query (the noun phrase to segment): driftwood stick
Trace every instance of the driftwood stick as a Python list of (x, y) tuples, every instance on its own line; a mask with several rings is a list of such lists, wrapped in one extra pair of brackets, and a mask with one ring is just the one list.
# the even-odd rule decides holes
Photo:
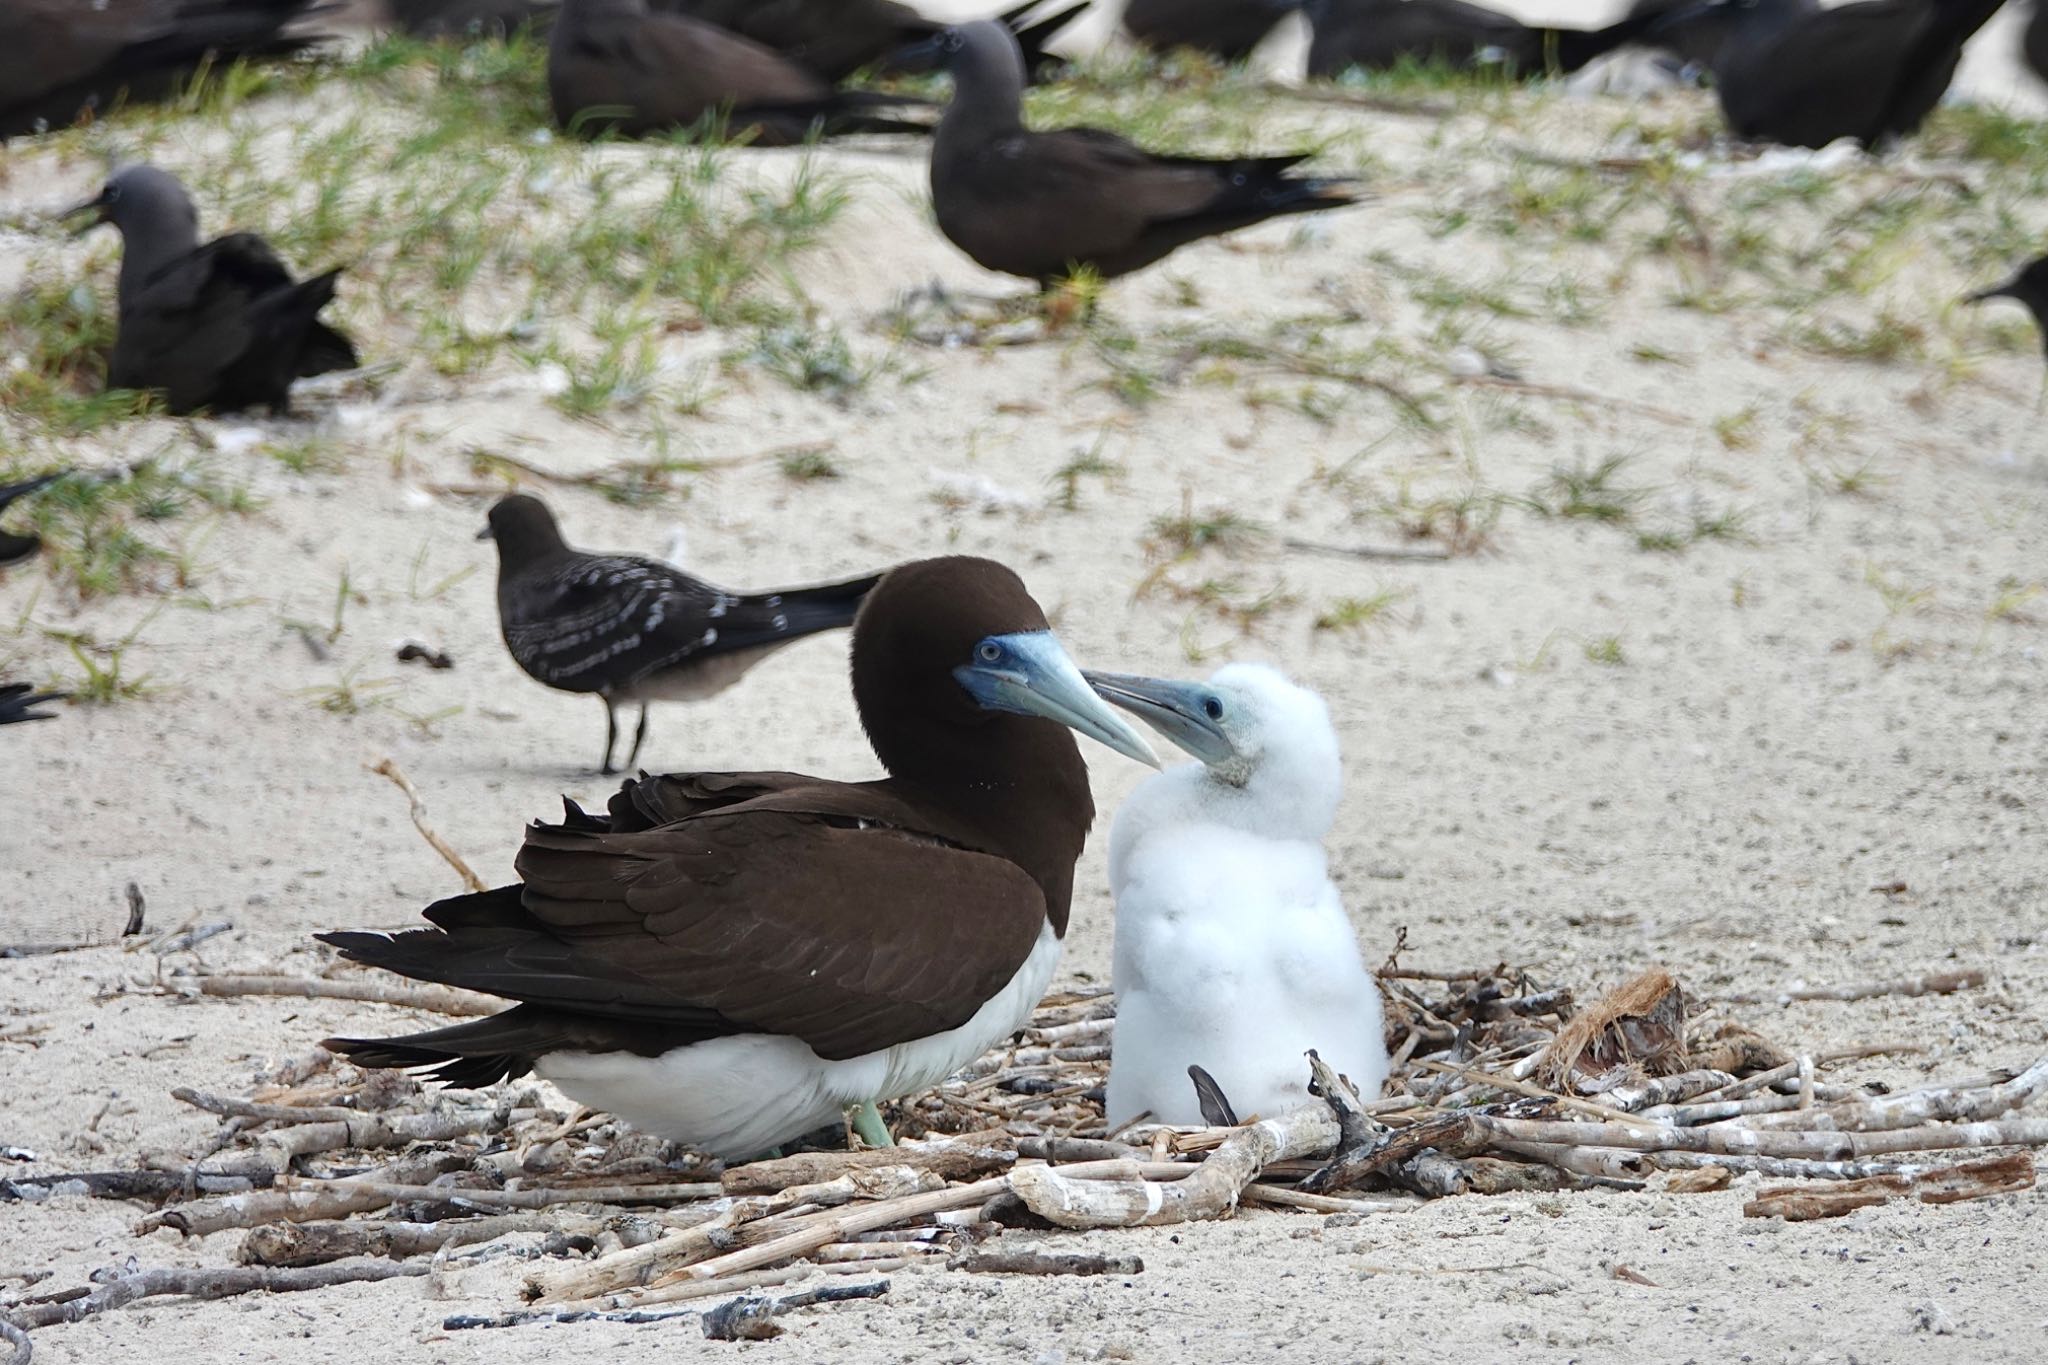
[(1642, 1179), (1651, 1169), (1648, 1157), (1643, 1153), (1599, 1146), (1580, 1146), (1518, 1141), (1505, 1141), (1494, 1144), (1498, 1149), (1531, 1159), (1571, 1174), (1616, 1179)]
[(1702, 1094), (1720, 1090), (1735, 1083), (1736, 1077), (1719, 1070), (1696, 1070), (1624, 1083), (1603, 1092), (1603, 1098), (1613, 1108), (1632, 1113), (1654, 1106), (1677, 1104)]
[(903, 1143), (893, 1148), (856, 1152), (813, 1152), (749, 1163), (727, 1169), (722, 1178), (723, 1189), (729, 1194), (774, 1193), (794, 1186), (827, 1182), (852, 1172), (877, 1168), (908, 1166), (936, 1174), (948, 1180), (972, 1179), (1012, 1165), (1018, 1156), (1016, 1142), (998, 1128), (925, 1144)]
[(960, 1253), (948, 1261), (948, 1269), (977, 1273), (1059, 1276), (1131, 1275), (1144, 1271), (1142, 1259), (1135, 1256), (1111, 1256), (1084, 1253), (1056, 1254), (1027, 1250), (992, 1250)]
[(837, 1275), (894, 1271), (912, 1263), (908, 1256), (876, 1261), (821, 1265), (806, 1261), (783, 1267), (722, 1277), (714, 1280), (686, 1280), (661, 1285), (633, 1294), (629, 1302), (637, 1306), (676, 1303), (731, 1294), (735, 1291), (784, 1284), (816, 1274)]
[(604, 1230), (605, 1220), (596, 1217), (518, 1213), (427, 1223), (391, 1221), (333, 1221), (263, 1225), (249, 1230), (236, 1255), (242, 1264), (273, 1266), (305, 1266), (355, 1258), (403, 1259), (482, 1242), (515, 1233), (541, 1231), (594, 1237)]
[(1616, 1147), (1637, 1151), (1682, 1151), (1842, 1160), (1907, 1151), (1951, 1150), (1962, 1148), (2048, 1145), (2048, 1119), (2021, 1119), (1961, 1124), (1943, 1124), (1876, 1132), (1765, 1132), (1729, 1127), (1645, 1129), (1626, 1125), (1529, 1120), (1483, 1116), (1473, 1119), (1499, 1140)]
[(182, 1197), (191, 1193), (224, 1194), (244, 1192), (273, 1183), (272, 1174), (255, 1175), (200, 1173), (189, 1182), (184, 1172), (140, 1170), (70, 1173), (0, 1180), (0, 1204), (18, 1200), (32, 1202), (55, 1197), (83, 1197), (130, 1200), (159, 1200)]
[(40, 1304), (13, 1309), (11, 1316), (18, 1327), (29, 1329), (73, 1322), (150, 1297), (167, 1295), (215, 1300), (252, 1292), (296, 1292), (352, 1283), (425, 1275), (429, 1268), (425, 1263), (360, 1260), (303, 1268), (285, 1269), (261, 1267), (144, 1270), (119, 1277), (82, 1296), (61, 1302)]
[(2036, 1181), (2033, 1156), (2021, 1151), (1903, 1175), (1887, 1174), (1846, 1181), (1832, 1186), (1780, 1186), (1763, 1189), (1743, 1206), (1747, 1217), (1777, 1217), (1797, 1221), (1843, 1216), (1863, 1207), (1909, 1197), (1927, 1203), (1951, 1203), (2033, 1188)]
[(1076, 1176), (1081, 1167), (1020, 1166), (1008, 1177), (1009, 1187), (1033, 1213), (1063, 1227), (1155, 1226), (1221, 1216), (1235, 1209), (1244, 1188), (1271, 1162), (1328, 1151), (1339, 1142), (1339, 1123), (1327, 1104), (1317, 1103), (1235, 1130), (1189, 1176), (1169, 1184), (1140, 1179), (1093, 1179)]
[(1321, 1213), (1367, 1213), (1404, 1212), (1416, 1207), (1415, 1201), (1405, 1198), (1370, 1199), (1358, 1197), (1335, 1197), (1304, 1192), (1298, 1189), (1255, 1181), (1244, 1188), (1242, 1202), (1301, 1209)]
[(488, 888), (466, 862), (426, 821), (426, 805), (413, 785), (392, 759), (384, 758), (368, 770), (385, 777), (400, 788), (408, 800), (410, 817), (420, 835), (459, 875), (469, 892), (483, 893)]
[(175, 984), (190, 983), (200, 995), (223, 997), (270, 997), (327, 998), (393, 1005), (452, 1016), (475, 1017), (498, 1013), (507, 1002), (487, 995), (452, 987), (371, 980), (330, 979), (273, 975), (231, 974), (203, 974), (176, 979)]
[(1883, 996), (1911, 997), (1932, 994), (1946, 994), (1983, 985), (1987, 978), (1983, 969), (1963, 969), (1829, 987), (1800, 987), (1767, 994), (1738, 994), (1720, 997), (1731, 1003), (1761, 1004), (1800, 1001), (1854, 1001)]
[(2048, 1091), (2048, 1057), (2043, 1057), (2009, 1080), (1983, 1088), (1971, 1089), (1958, 1086), (1936, 1086), (1893, 1095), (1757, 1117), (1749, 1126), (1759, 1130), (1788, 1128), (1867, 1132), (1911, 1128), (1934, 1123), (1976, 1123), (1992, 1120), (2021, 1108)]
[(30, 1365), (33, 1355), (33, 1348), (26, 1331), (15, 1325), (4, 1316), (0, 1316), (0, 1342), (8, 1346), (8, 1356), (5, 1365)]
[(709, 1340), (765, 1340), (780, 1335), (783, 1329), (773, 1321), (776, 1316), (818, 1304), (879, 1297), (890, 1291), (887, 1279), (855, 1285), (819, 1286), (774, 1300), (749, 1296), (734, 1299), (705, 1312), (700, 1320), (703, 1334)]

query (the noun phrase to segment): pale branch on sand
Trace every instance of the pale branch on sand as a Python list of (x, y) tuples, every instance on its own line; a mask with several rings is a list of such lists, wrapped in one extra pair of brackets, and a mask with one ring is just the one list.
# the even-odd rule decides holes
[(9, 1348), (7, 1358), (0, 1365), (29, 1365), (33, 1355), (33, 1348), (26, 1332), (5, 1317), (0, 1315), (0, 1344), (4, 1344)]
[(1475, 1116), (1473, 1120), (1499, 1141), (1527, 1141), (1577, 1146), (1607, 1146), (1643, 1152), (1683, 1151), (1838, 1160), (1899, 1152), (1982, 1147), (2048, 1145), (2048, 1119), (2020, 1119), (1870, 1132), (1765, 1132), (1729, 1127), (1644, 1129), (1623, 1125)]
[(1797, 1221), (1843, 1216), (1859, 1208), (1903, 1198), (1939, 1204), (1984, 1198), (2033, 1188), (2036, 1182), (2033, 1157), (2023, 1151), (1905, 1174), (1881, 1174), (1828, 1185), (1766, 1187), (1744, 1205), (1744, 1216), (1780, 1218)]
[(335, 999), (391, 1005), (452, 1016), (477, 1017), (498, 1013), (507, 1006), (502, 999), (453, 987), (371, 979), (333, 979), (272, 975), (203, 973), (173, 977), (169, 983), (176, 992), (219, 997), (282, 997)]
[(1243, 1190), (1267, 1165), (1282, 1159), (1314, 1155), (1334, 1147), (1339, 1135), (1338, 1121), (1327, 1104), (1316, 1104), (1239, 1128), (1186, 1176), (1167, 1184), (1119, 1173), (1108, 1179), (1085, 1178), (1076, 1173), (1081, 1167), (1019, 1166), (1009, 1176), (1009, 1186), (1030, 1211), (1058, 1225), (1071, 1228), (1154, 1226), (1218, 1217), (1236, 1208)]
[(1142, 1272), (1145, 1266), (1137, 1256), (1109, 1256), (1089, 1253), (1057, 1254), (1026, 1250), (997, 1250), (961, 1252), (948, 1262), (948, 1268), (965, 1272), (1045, 1276), (1131, 1275)]
[(1884, 996), (1911, 997), (1932, 994), (1947, 994), (1984, 985), (1988, 975), (1981, 969), (1964, 969), (1864, 982), (1834, 987), (1796, 987), (1773, 993), (1750, 993), (1726, 995), (1719, 998), (1730, 1003), (1761, 1004), (1801, 1001), (1854, 1001)]
[(404, 1259), (491, 1240), (514, 1233), (538, 1232), (595, 1238), (606, 1229), (607, 1220), (596, 1216), (525, 1212), (427, 1223), (353, 1220), (264, 1224), (249, 1230), (236, 1254), (242, 1264), (284, 1267), (307, 1266), (355, 1258)]
[(1924, 1088), (1893, 1096), (1884, 1096), (1828, 1106), (1759, 1116), (1749, 1127), (1761, 1131), (1787, 1128), (1867, 1132), (1911, 1128), (1933, 1123), (1976, 1123), (1994, 1119), (2025, 1106), (2048, 1090), (2048, 1057), (2043, 1057), (2014, 1078), (1981, 1089), (1956, 1085)]
[(368, 770), (385, 777), (400, 788), (408, 800), (410, 816), (417, 831), (435, 852), (454, 869), (470, 893), (481, 893), (489, 889), (466, 862), (426, 821), (425, 803), (409, 779), (390, 758), (384, 758)]
[(216, 1299), (252, 1292), (298, 1292), (344, 1284), (426, 1275), (428, 1264), (372, 1260), (355, 1260), (302, 1268), (247, 1267), (184, 1269), (157, 1268), (122, 1275), (77, 1298), (17, 1307), (9, 1313), (16, 1326), (27, 1330), (73, 1322), (150, 1297), (163, 1296)]

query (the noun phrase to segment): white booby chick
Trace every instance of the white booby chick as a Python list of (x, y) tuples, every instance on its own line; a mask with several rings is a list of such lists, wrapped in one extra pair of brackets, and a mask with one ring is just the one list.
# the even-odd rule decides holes
[(1313, 1047), (1368, 1099), (1376, 1097), (1389, 1069), (1378, 986), (1362, 962), (1352, 926), (1328, 871), (1323, 842), (1343, 790), (1337, 739), (1322, 698), (1264, 665), (1234, 663), (1201, 684), (1089, 672), (1088, 681), (1104, 699), (1144, 719), (1201, 763), (1174, 767), (1145, 781), (1116, 812), (1108, 865), (1115, 902), (1114, 986), (1118, 1005), (1106, 1113), (1113, 1128), (1149, 1111), (1154, 1121), (1193, 1125), (1204, 1121), (1189, 1067), (1207, 1070), (1238, 1116), (1272, 1116), (1308, 1101), (1306, 1052)]

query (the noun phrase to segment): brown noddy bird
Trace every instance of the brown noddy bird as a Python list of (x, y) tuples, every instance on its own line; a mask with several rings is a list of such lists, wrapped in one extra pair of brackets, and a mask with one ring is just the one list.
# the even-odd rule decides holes
[(867, 132), (925, 133), (927, 126), (878, 114), (873, 110), (921, 103), (913, 98), (834, 89), (830, 83), (767, 47), (700, 20), (650, 10), (645, 0), (565, 0), (550, 36), (547, 72), (552, 109), (562, 127), (585, 136), (610, 131), (636, 136), (718, 124), (727, 136), (749, 136), (758, 146), (800, 144), (815, 131), (828, 135)]
[(1335, 78), (1350, 69), (1387, 70), (1407, 61), (1424, 63), (1439, 61), (1460, 69), (1499, 68), (1528, 77), (1552, 71), (1567, 75), (1665, 22), (1667, 15), (1655, 10), (1631, 13), (1616, 23), (1597, 30), (1534, 26), (1466, 0), (1305, 0), (1313, 34), (1307, 68), (1312, 77)]
[(205, 64), (293, 54), (318, 39), (284, 34), (284, 28), (314, 10), (315, 0), (6, 0), (0, 7), (0, 139), (67, 127), (108, 111), (123, 100), (146, 101), (168, 97)]
[(30, 683), (0, 683), (0, 724), (5, 724), (52, 719), (54, 714), (31, 709), (41, 704), (64, 699), (69, 695), (61, 692), (36, 693)]
[(161, 391), (171, 413), (228, 412), (265, 404), (274, 413), (285, 413), (293, 380), (355, 367), (358, 361), (349, 339), (317, 318), (333, 296), (340, 269), (296, 281), (268, 243), (256, 234), (236, 231), (201, 245), (196, 211), (182, 184), (171, 174), (149, 165), (132, 165), (113, 173), (97, 197), (66, 211), (64, 217), (91, 215), (87, 228), (110, 222), (124, 238), (118, 289), (118, 332), (107, 375), (111, 387)]
[(685, 773), (628, 781), (599, 816), (567, 803), (562, 823), (529, 825), (515, 865), (520, 883), (431, 905), (432, 930), (319, 935), (355, 961), (520, 1002), (499, 1015), (403, 1038), (327, 1042), (363, 1066), (432, 1068), (446, 1083), (473, 1087), (531, 1071), (641, 1129), (735, 1160), (836, 1122), (846, 1107), (899, 1097), (933, 1085), (1026, 1022), (1052, 975), (1068, 920), (1075, 868), (1094, 814), (1087, 769), (1071, 730), (1157, 765), (1146, 743), (1090, 690), (1017, 575), (990, 560), (960, 557), (913, 562), (890, 571), (868, 597), (852, 634), (852, 687), (861, 720), (887, 777), (848, 783), (784, 772)]
[(2011, 279), (1997, 286), (1972, 293), (1963, 301), (1974, 304), (1996, 298), (2008, 298), (2020, 303), (2029, 311), (2041, 332), (2044, 348), (2048, 350), (2048, 257), (2041, 257), (2027, 264)]
[(938, 126), (932, 149), (931, 184), (938, 225), (953, 243), (984, 268), (1038, 281), (1043, 287), (1083, 266), (1112, 278), (1154, 263), (1182, 245), (1281, 216), (1333, 208), (1354, 202), (1341, 180), (1292, 177), (1287, 173), (1307, 155), (1216, 160), (1155, 154), (1107, 130), (1083, 127), (1036, 131), (1025, 128), (1020, 105), (1026, 79), (1018, 44), (1001, 24), (984, 21), (947, 30), (932, 41), (954, 78), (955, 92)]
[(612, 775), (619, 704), (637, 702), (641, 713), (626, 767), (634, 767), (646, 735), (649, 703), (658, 700), (701, 700), (724, 690), (768, 654), (813, 633), (849, 626), (878, 575), (824, 585), (757, 593), (722, 590), (663, 562), (627, 555), (582, 553), (566, 544), (547, 505), (530, 495), (513, 494), (494, 504), (481, 537), (496, 540), (499, 558), (498, 603), (502, 633), (512, 657), (530, 677), (557, 690), (598, 695), (606, 707), (607, 741), (601, 772)]
[(1160, 51), (1182, 47), (1192, 48), (1227, 62), (1243, 62), (1286, 15), (1302, 8), (1304, 0), (1129, 0), (1121, 21), (1126, 32), (1139, 43)]
[[(33, 533), (15, 534), (0, 530), (0, 566), (21, 562), (33, 556), (41, 547), (40, 538)], [(70, 470), (58, 470), (26, 480), (0, 486), (0, 514), (14, 502), (23, 497), (34, 493), (64, 477)]]
[(1712, 62), (1715, 90), (1731, 133), (1743, 140), (1815, 148), (1849, 137), (1870, 148), (1887, 139), (1913, 134), (1936, 106), (1954, 78), (1964, 44), (1993, 16), (2005, 0), (1862, 0), (1829, 8), (1805, 8), (1754, 0), (1709, 0), (1677, 15), (1727, 16), (1731, 24)]

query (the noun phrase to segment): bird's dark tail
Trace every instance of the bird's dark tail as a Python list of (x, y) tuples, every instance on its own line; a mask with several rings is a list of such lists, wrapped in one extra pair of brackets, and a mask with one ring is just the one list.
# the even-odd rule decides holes
[(1036, 0), (1001, 14), (1000, 19), (1010, 29), (1020, 48), (1026, 69), (1034, 81), (1043, 80), (1064, 64), (1064, 59), (1046, 51), (1046, 45), (1088, 8), (1088, 0), (1058, 10), (1048, 17), (1032, 22), (1028, 16), (1039, 6)]
[(1665, 10), (1653, 9), (1634, 13), (1611, 25), (1597, 30), (1564, 29), (1544, 30), (1546, 66), (1560, 74), (1574, 73), (1600, 57), (1642, 37), (1650, 30), (1666, 23), (1670, 16)]
[(1901, 57), (1892, 89), (1872, 128), (1858, 139), (1868, 150), (1890, 133), (1910, 134), (1946, 90), (1953, 78), (1962, 46), (2002, 8), (2005, 0), (1949, 0), (1931, 7), (1926, 24)]
[(68, 694), (60, 692), (34, 693), (31, 683), (0, 684), (0, 724), (5, 724), (52, 719), (52, 713), (31, 710), (37, 705), (66, 698)]
[(295, 377), (305, 378), (332, 371), (354, 369), (359, 362), (354, 346), (342, 333), (317, 319), (317, 314), (333, 299), (342, 268), (337, 267), (294, 286), (289, 312), (305, 319), (298, 362), (294, 370)]
[(867, 594), (880, 580), (881, 575), (872, 575), (833, 584), (788, 590), (775, 595), (780, 598), (779, 609), (786, 618), (790, 635), (801, 635), (851, 626)]

